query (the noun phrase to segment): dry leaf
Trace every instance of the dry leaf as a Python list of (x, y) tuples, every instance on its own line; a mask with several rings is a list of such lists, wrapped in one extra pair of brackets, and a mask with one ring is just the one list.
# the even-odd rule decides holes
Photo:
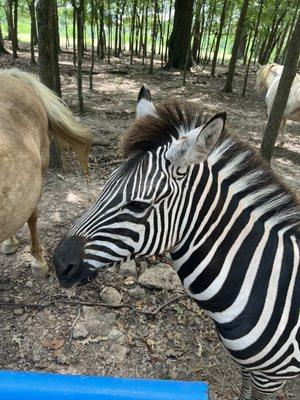
[(49, 350), (57, 350), (63, 347), (65, 341), (61, 339), (52, 339), (54, 340), (43, 339), (42, 342), (43, 347), (44, 347)]

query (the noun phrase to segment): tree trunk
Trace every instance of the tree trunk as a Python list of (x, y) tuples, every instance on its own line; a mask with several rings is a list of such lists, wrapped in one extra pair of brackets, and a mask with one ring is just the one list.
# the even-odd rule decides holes
[(138, 0), (134, 0), (133, 7), (131, 24), (130, 41), (130, 62), (131, 66), (133, 62), (134, 48), (134, 40), (135, 28), (135, 24), (137, 5)]
[[(34, 1), (32, 0), (30, 1), (28, 1), (28, 6), (31, 19), (30, 20), (30, 46), (31, 60), (31, 64), (34, 65), (36, 64), (35, 59), (34, 45), (35, 45), (34, 31), (36, 22), (35, 19), (35, 8)], [(34, 18), (33, 16), (34, 14)]]
[(110, 64), (111, 50), (112, 34), (111, 17), (111, 13), (110, 4), (108, 1), (108, 14), (107, 18), (108, 32), (108, 39), (107, 56), (107, 60), (108, 64)]
[(200, 63), (202, 46), (202, 41), (204, 37), (205, 23), (205, 0), (203, 0), (202, 7), (201, 25), (200, 35), (199, 40), (199, 44), (198, 48), (197, 55), (196, 63), (198, 64)]
[(139, 37), (139, 42), (138, 57), (140, 58), (143, 52), (143, 46), (144, 48), (143, 40), (144, 24), (145, 12), (145, 8), (143, 4), (142, 13), (141, 22), (140, 26)]
[(95, 14), (94, 5), (94, 0), (91, 0), (91, 36), (92, 44), (91, 63), (89, 77), (89, 88), (92, 92), (93, 88), (93, 81), (94, 63), (95, 56), (94, 41), (94, 18)]
[[(48, 87), (54, 91), (56, 91), (58, 87), (57, 78), (56, 74), (59, 73), (59, 67), (53, 64), (58, 63), (57, 48), (55, 29), (56, 23), (55, 21), (56, 17), (56, 0), (39, 0), (36, 7), (38, 27), (38, 68), (40, 80)], [(50, 168), (62, 168), (62, 161), (60, 148), (58, 144), (55, 140), (52, 140), (50, 148)], [(59, 96), (62, 93), (58, 92)]]
[(243, 58), (244, 58), (246, 47), (248, 39), (248, 32), (244, 32), (242, 36), (241, 36), (237, 59), (239, 60)]
[(233, 14), (234, 6), (232, 6), (229, 18), (228, 27), (227, 29), (225, 42), (223, 54), (222, 58), (221, 65), (224, 65), (225, 58), (229, 35), (230, 35), (230, 31), (232, 19)]
[(142, 65), (146, 64), (145, 63), (145, 59), (147, 56), (147, 48), (148, 30), (148, 17), (149, 3), (148, 1), (146, 5), (145, 18), (145, 24), (144, 41), (143, 52)]
[[(191, 46), (190, 41), (192, 23), (193, 11), (193, 4), (194, 0), (175, 0), (175, 8), (174, 23), (172, 32), (169, 41), (169, 58), (167, 63), (166, 68), (177, 68), (183, 70), (185, 65), (187, 51), (189, 51)], [(191, 56), (188, 62), (188, 69), (191, 64)]]
[(14, 0), (14, 16), (13, 14), (14, 22), (14, 32), (15, 38), (14, 38), (17, 51), (18, 49), (19, 51), (18, 34), (18, 0)]
[(73, 38), (73, 64), (75, 67), (77, 62), (76, 51), (76, 10), (73, 6), (73, 30), (72, 34)]
[(260, 153), (269, 163), (271, 159), (274, 147), (284, 113), (292, 84), (296, 75), (298, 60), (299, 62), (300, 48), (300, 15), (298, 19), (289, 44), (283, 71), (279, 82), (277, 90), (264, 134), (260, 149)]
[(226, 15), (228, 0), (224, 0), (223, 5), (220, 21), (219, 29), (217, 37), (213, 60), (212, 62), (211, 75), (213, 78), (215, 75), (215, 71), (219, 49), (220, 43), (222, 37), (222, 33), (224, 25)]
[(156, 45), (157, 29), (157, 22), (158, 4), (158, 0), (154, 0), (154, 15), (152, 33), (152, 43), (151, 56), (150, 63), (149, 74), (152, 74), (153, 72), (153, 68), (155, 49)]
[(246, 46), (244, 53), (243, 61), (243, 65), (246, 65), (247, 62), (249, 49), (251, 42), (253, 39), (252, 34), (253, 36), (253, 29), (251, 29), (249, 34), (248, 37), (247, 43)]
[(116, 5), (115, 22), (115, 29), (114, 46), (114, 56), (117, 57), (118, 57), (118, 39), (119, 21), (119, 2), (117, 1)]
[(102, 0), (100, 8), (100, 59), (104, 59), (105, 57), (105, 46), (104, 29), (104, 5)]
[(236, 31), (234, 43), (232, 49), (232, 53), (230, 61), (229, 66), (227, 77), (224, 89), (222, 90), (225, 92), (232, 92), (232, 86), (237, 59), (239, 47), (240, 42), (243, 31), (247, 13), (249, 2), (249, 0), (244, 0), (243, 3)]
[[(170, 0), (169, 8), (168, 19), (167, 27), (166, 40), (166, 47), (165, 51), (164, 62), (167, 63), (168, 54), (169, 38), (170, 28), (171, 18), (171, 14), (172, 10), (173, 0)], [(146, 13), (146, 19), (147, 17), (147, 11)]]
[(84, 11), (84, 0), (80, 0), (77, 7), (76, 0), (72, 0), (73, 7), (76, 11), (77, 23), (77, 86), (78, 92), (79, 110), (80, 114), (84, 112), (84, 104), (82, 88), (82, 61), (84, 33), (83, 29), (84, 25), (83, 15)]
[(9, 37), (12, 43), (13, 57), (14, 59), (18, 58), (17, 51), (18, 47), (17, 34), (17, 30), (16, 32), (17, 26), (14, 25), (17, 21), (17, 17), (15, 17), (15, 14), (17, 9), (16, 0), (7, 0), (6, 3), (6, 10), (5, 8), (7, 19), (8, 27), (8, 31)]
[(66, 48), (67, 50), (70, 45), (69, 40), (68, 29), (68, 25), (67, 10), (66, 3), (65, 1), (64, 8), (64, 16), (65, 28), (66, 44), (65, 42)]
[(206, 47), (205, 54), (203, 60), (203, 70), (207, 63), (207, 59), (209, 46), (210, 40), (211, 31), (212, 27), (213, 19), (215, 13), (216, 7), (216, 0), (214, 0), (211, 6), (211, 11), (210, 16), (208, 22), (208, 31)]
[(200, 22), (202, 3), (201, 5), (201, 0), (197, 0), (196, 6), (195, 17), (195, 21), (193, 31), (193, 43), (191, 53), (192, 59), (195, 63), (197, 59), (197, 55), (200, 44)]
[(118, 56), (119, 58), (122, 50), (122, 38), (123, 20), (123, 16), (125, 11), (126, 1), (126, 0), (123, 1), (122, 9), (120, 15), (119, 32), (118, 50)]
[(55, 91), (59, 97), (62, 97), (61, 88), (60, 75), (59, 62), (58, 55), (60, 51), (59, 30), (58, 19), (57, 0), (55, 0), (54, 3), (54, 25), (53, 23), (54, 40), (53, 65), (54, 74), (55, 90)]
[(281, 60), (282, 64), (284, 60), (287, 53), (288, 46), (290, 41), (291, 37), (294, 27), (295, 23), (299, 8), (300, 8), (300, 3), (298, 2), (297, 1), (297, 5), (293, 15), (292, 21), (291, 22), (288, 36), (284, 51), (283, 52)]
[(2, 32), (1, 23), (0, 26), (0, 55), (3, 54), (9, 54), (9, 53), (5, 48), (3, 36)]
[(257, 37), (260, 22), (263, 6), (264, 0), (261, 0), (256, 24), (255, 28), (254, 35), (250, 51), (247, 67), (245, 76), (244, 81), (242, 96), (245, 96), (248, 78), (249, 71), (252, 57), (254, 52), (255, 44)]

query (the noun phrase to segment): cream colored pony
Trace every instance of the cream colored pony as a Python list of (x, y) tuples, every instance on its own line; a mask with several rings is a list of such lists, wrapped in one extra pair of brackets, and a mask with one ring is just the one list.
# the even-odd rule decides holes
[[(278, 64), (273, 63), (258, 67), (259, 68), (256, 75), (256, 90), (259, 92), (263, 90), (264, 88), (267, 89), (266, 99), (267, 109), (268, 116), (269, 116), (273, 103), (279, 82), (283, 70), (283, 66)], [(284, 145), (284, 138), (286, 130), (286, 124), (288, 119), (293, 121), (300, 122), (300, 75), (297, 73), (291, 88), (288, 100), (282, 121), (281, 128), (281, 138), (280, 145)]]
[(61, 100), (51, 91), (31, 75), (16, 69), (0, 71), (0, 243), (3, 242), (2, 250), (5, 255), (16, 251), (18, 242), (14, 236), (27, 221), (30, 230), (32, 246), (31, 250), (33, 258), (31, 263), (32, 271), (35, 275), (41, 276), (48, 272), (48, 266), (43, 256), (37, 228), (37, 205), (41, 196), (43, 175), (48, 166), (49, 158), (49, 146), (52, 135), (56, 135), (63, 145), (69, 145), (73, 148), (84, 171), (88, 173), (87, 160), (92, 138), (91, 132), (76, 121), (71, 112)]

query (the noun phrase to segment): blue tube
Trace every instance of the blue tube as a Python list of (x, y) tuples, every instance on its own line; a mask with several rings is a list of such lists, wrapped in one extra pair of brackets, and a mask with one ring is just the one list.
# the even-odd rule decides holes
[(208, 387), (206, 383), (200, 382), (193, 382), (162, 380), (134, 379), (111, 377), (81, 376), (83, 375), (65, 375), (42, 373), (0, 371), (0, 400), (208, 400)]

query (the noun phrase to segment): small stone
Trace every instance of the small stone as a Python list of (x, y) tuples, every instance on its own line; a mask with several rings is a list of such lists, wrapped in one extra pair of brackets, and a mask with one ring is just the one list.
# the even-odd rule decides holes
[(137, 299), (139, 300), (144, 298), (146, 294), (145, 290), (142, 288), (138, 286), (134, 288), (128, 290), (128, 293), (132, 298)]
[(128, 354), (128, 349), (124, 346), (120, 344), (114, 342), (110, 348), (110, 353), (112, 358), (114, 362), (118, 364), (123, 362), (125, 359), (127, 352)]
[(108, 339), (115, 342), (120, 344), (124, 344), (125, 340), (125, 335), (120, 331), (116, 329), (112, 329), (109, 333), (108, 335)]
[(24, 309), (22, 308), (17, 308), (13, 310), (14, 314), (14, 315), (19, 316), (20, 316), (24, 313)]
[(60, 364), (66, 364), (67, 362), (67, 358), (63, 353), (59, 353), (56, 358), (56, 361)]
[(140, 261), (139, 265), (140, 273), (141, 274), (149, 267), (149, 263), (148, 262), (143, 260), (144, 261)]
[(76, 339), (83, 339), (87, 337), (88, 335), (88, 331), (84, 325), (83, 323), (79, 322), (77, 323), (76, 323), (73, 329), (73, 338)]
[(83, 312), (86, 328), (93, 333), (98, 336), (101, 334), (101, 336), (105, 336), (111, 330), (116, 318), (115, 314), (113, 312), (102, 314), (100, 310), (95, 307), (83, 306)]
[(119, 274), (123, 276), (135, 276), (137, 275), (137, 271), (136, 264), (134, 260), (130, 260), (121, 264), (119, 270)]
[(107, 304), (114, 305), (118, 305), (120, 304), (122, 300), (122, 296), (115, 288), (111, 287), (106, 287), (101, 291), (100, 296), (101, 300), (105, 303)]
[(150, 289), (156, 289), (173, 290), (178, 289), (182, 286), (179, 278), (174, 270), (167, 264), (163, 263), (160, 263), (155, 266), (151, 268), (146, 270), (143, 274), (140, 275), (138, 282), (143, 286)]

